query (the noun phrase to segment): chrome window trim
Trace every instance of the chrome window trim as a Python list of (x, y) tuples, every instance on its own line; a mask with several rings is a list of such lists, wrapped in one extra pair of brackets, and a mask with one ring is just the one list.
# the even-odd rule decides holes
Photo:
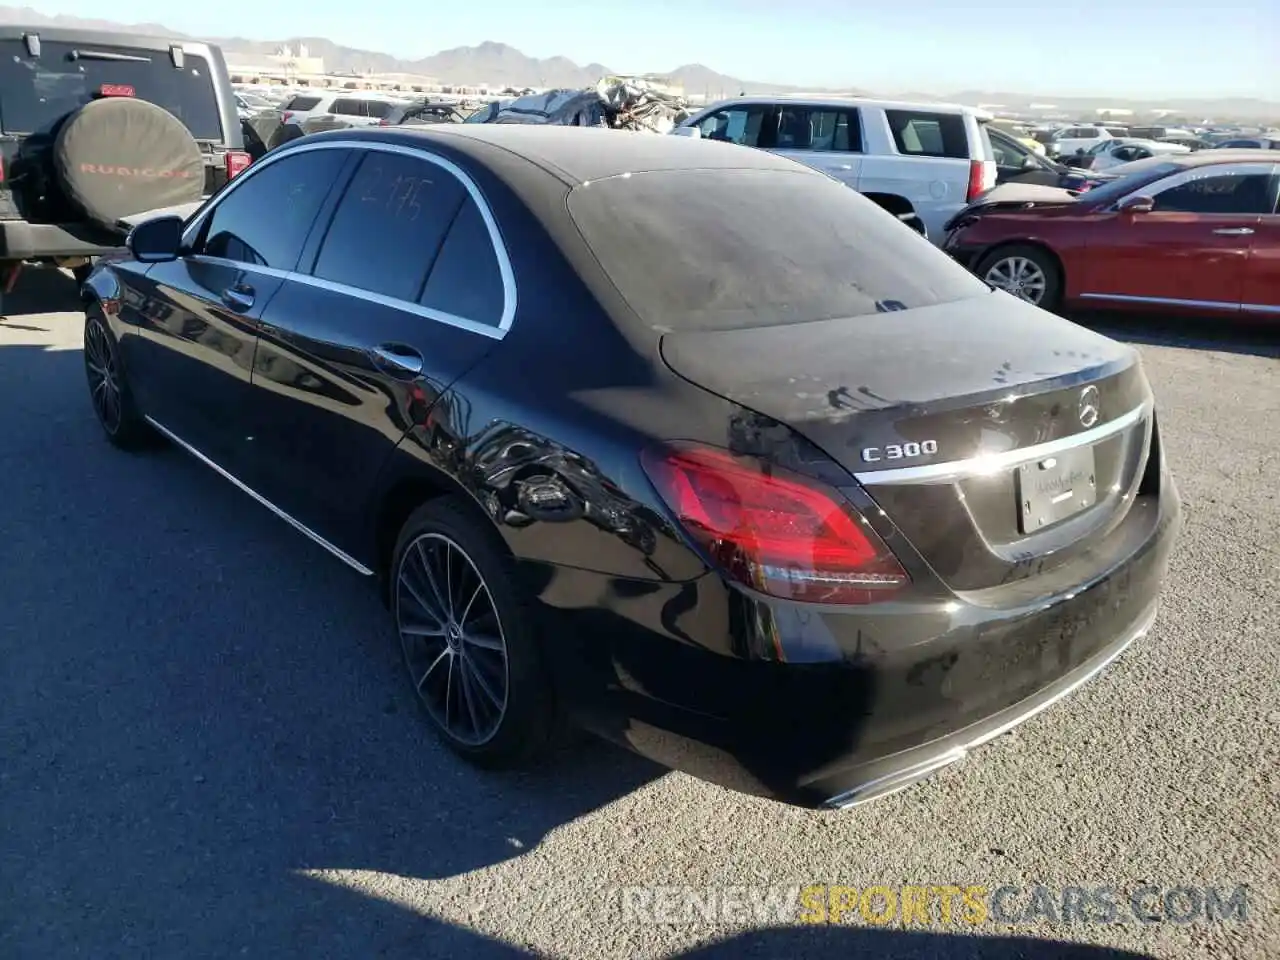
[(156, 430), (203, 464), (208, 467), (300, 532), (355, 570), (365, 576), (372, 576), (375, 572), (362, 564), (247, 485), (173, 432), (149, 416), (144, 416), (145, 420)]
[(253, 270), (266, 275), (275, 276), (417, 314), (426, 318), (495, 339), (503, 339), (514, 321), (518, 300), (514, 274), (509, 255), (496, 221), (479, 188), (465, 171), (451, 161), (420, 148), (372, 141), (335, 139), (303, 144), (273, 155), (269, 153), (229, 183), (212, 201), (194, 215), (184, 231), (182, 241), (184, 248), (190, 248), (207, 220), (227, 198), (267, 167), (296, 154), (329, 149), (361, 150), (401, 155), (434, 164), (458, 179), (480, 211), (494, 249), (503, 285), (504, 303), (499, 323), (494, 326), (429, 308), (415, 302), (402, 300), (359, 288), (327, 280), (296, 270), (287, 271), (197, 254), (189, 255), (194, 259)]
[[(1119, 198), (1108, 208), (1108, 212), (1116, 212), (1120, 203), (1132, 196), (1149, 196), (1153, 198), (1166, 191), (1209, 176), (1238, 175), (1244, 176), (1253, 175), (1275, 176), (1280, 164), (1258, 161), (1242, 161), (1236, 160), (1216, 164), (1212, 163), (1192, 167), (1137, 188)], [(1236, 216), (1253, 216), (1250, 214), (1232, 214)]]
[(1067, 437), (1001, 453), (983, 454), (961, 460), (884, 470), (854, 473), (855, 479), (864, 486), (945, 483), (973, 477), (987, 476), (1007, 470), (1024, 463), (1040, 460), (1077, 447), (1100, 442), (1140, 422), (1151, 414), (1152, 405), (1149, 401), (1105, 423)]

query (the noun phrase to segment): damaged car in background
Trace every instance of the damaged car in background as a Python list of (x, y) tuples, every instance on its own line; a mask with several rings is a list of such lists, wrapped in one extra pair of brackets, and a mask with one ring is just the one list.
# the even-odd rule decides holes
[(646, 78), (614, 76), (602, 79), (595, 87), (582, 89), (561, 89), (494, 102), (471, 115), (466, 123), (544, 124), (585, 127), (597, 127), (664, 134), (669, 133), (690, 115), (687, 101), (681, 96), (664, 91), (657, 83)]

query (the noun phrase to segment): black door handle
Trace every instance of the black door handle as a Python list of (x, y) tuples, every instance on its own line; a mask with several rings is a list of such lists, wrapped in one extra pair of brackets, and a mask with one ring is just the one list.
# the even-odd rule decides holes
[(384, 344), (372, 349), (371, 353), (376, 364), (383, 370), (396, 377), (412, 379), (420, 375), (424, 364), (424, 359), (420, 353), (411, 347), (401, 344)]
[(251, 309), (255, 300), (255, 292), (251, 286), (237, 285), (223, 290), (220, 295), (221, 302), (230, 309), (243, 313)]

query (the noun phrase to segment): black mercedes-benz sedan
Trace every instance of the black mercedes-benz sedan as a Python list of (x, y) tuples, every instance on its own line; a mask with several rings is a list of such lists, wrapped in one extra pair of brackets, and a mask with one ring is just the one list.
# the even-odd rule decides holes
[(918, 781), (1051, 704), (1104, 667), (1150, 626), (1179, 515), (1149, 386), (1134, 350), (989, 288), (879, 207), (823, 174), (765, 152), (682, 138), (515, 125), (444, 125), (326, 132), (274, 149), (185, 220), (160, 216), (133, 229), (128, 256), (100, 264), (86, 284), (85, 361), (93, 407), (109, 440), (135, 450), (163, 437), (190, 453), (383, 590), (412, 684), (433, 727), (462, 756), (491, 766), (531, 762), (564, 716), (662, 763), (731, 787), (803, 805), (845, 807)]

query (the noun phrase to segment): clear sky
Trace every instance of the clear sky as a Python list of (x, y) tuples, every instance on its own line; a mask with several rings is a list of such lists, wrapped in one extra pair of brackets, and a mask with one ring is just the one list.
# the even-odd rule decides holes
[(917, 91), (942, 94), (977, 89), (1043, 94), (1154, 97), (1250, 96), (1280, 101), (1280, 0), (866, 0), (497, 0), (434, 0), (262, 0), (250, 3), (189, 2), (162, 6), (153, 0), (63, 0), (35, 5), (43, 12), (130, 22), (157, 21), (178, 31), (205, 36), (246, 35), (265, 40), (304, 35), (326, 37), (344, 45), (416, 59), (452, 47), (499, 40), (537, 58), (563, 54), (581, 65), (595, 60), (621, 72), (661, 71), (696, 62), (741, 79), (806, 86), (853, 86), (883, 93)]

